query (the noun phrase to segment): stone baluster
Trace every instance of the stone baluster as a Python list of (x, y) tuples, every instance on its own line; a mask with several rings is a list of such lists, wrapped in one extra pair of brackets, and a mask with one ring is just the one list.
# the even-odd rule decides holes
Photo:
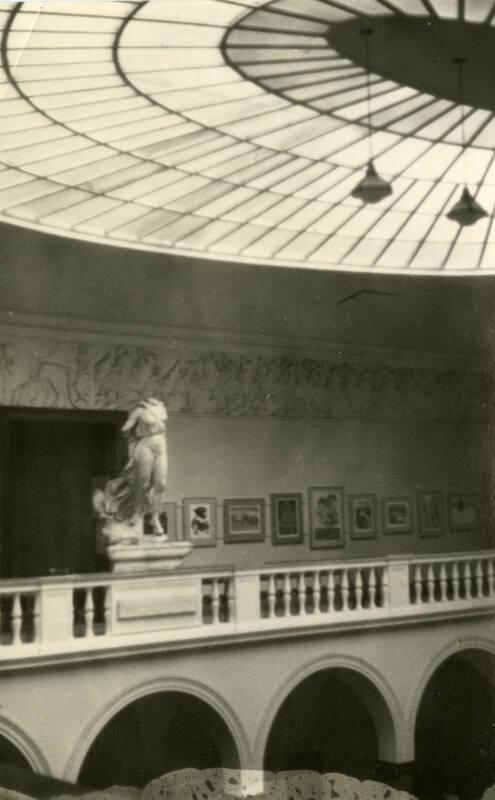
[(328, 584), (327, 588), (328, 596), (328, 612), (330, 613), (335, 610), (335, 581), (333, 571), (329, 569), (328, 578)]
[(440, 601), (444, 603), (447, 599), (447, 591), (448, 585), (447, 572), (447, 568), (445, 562), (442, 562), (440, 566), (439, 578), (440, 594)]
[(231, 623), (234, 619), (235, 611), (235, 604), (234, 589), (233, 580), (230, 578), (226, 578), (225, 581), (226, 586), (227, 608), (227, 621)]
[(341, 586), (342, 600), (342, 610), (345, 611), (349, 610), (349, 599), (350, 589), (349, 578), (349, 574), (348, 570), (344, 567), (342, 571), (342, 582)]
[(472, 599), (473, 595), (472, 587), (472, 583), (471, 562), (464, 562), (463, 567), (463, 573), (464, 595), (464, 599), (468, 600)]
[(412, 569), (413, 571), (414, 603), (418, 605), (423, 602), (422, 593), (422, 580), (421, 567), (419, 564), (415, 564)]
[(369, 604), (369, 608), (373, 609), (377, 607), (376, 602), (376, 575), (375, 570), (372, 566), (368, 571), (368, 586)]
[(88, 587), (85, 591), (84, 616), (85, 624), (85, 635), (88, 639), (94, 636), (94, 629), (93, 625), (94, 621), (94, 602), (93, 593), (92, 589)]
[(305, 615), (306, 613), (306, 592), (305, 577), (304, 573), (299, 573), (297, 581), (298, 599), (298, 612), (300, 616)]
[(21, 643), (22, 614), (21, 595), (17, 591), (13, 596), (11, 619), (12, 641), (13, 646)]
[(356, 571), (355, 582), (355, 606), (356, 610), (361, 610), (363, 607), (363, 580), (361, 570), (359, 567)]
[(381, 568), (376, 568), (377, 576), (377, 587), (380, 587), (381, 582), (381, 595), (382, 599), (381, 606), (384, 607), (389, 607), (389, 588), (387, 567)]
[(104, 630), (105, 635), (111, 634), (112, 622), (111, 592), (111, 588), (106, 586), (104, 590), (103, 601)]
[(452, 566), (451, 581), (452, 579), (452, 597), (453, 601), (458, 601), (460, 598), (460, 573), (459, 566), (458, 562), (454, 562)]
[(321, 589), (320, 572), (316, 570), (314, 574), (313, 589), (313, 613), (318, 616), (321, 612), (320, 604), (321, 602)]
[(41, 596), (37, 591), (34, 596), (33, 607), (33, 641), (38, 642), (41, 637)]
[(428, 564), (426, 572), (426, 602), (431, 603), (435, 601), (435, 573), (433, 564)]
[(289, 572), (284, 573), (283, 580), (283, 616), (286, 617), (290, 616), (291, 602), (291, 577)]
[(275, 617), (276, 593), (276, 580), (274, 574), (270, 574), (268, 581), (268, 618), (272, 619), (271, 618)]
[(217, 578), (213, 578), (212, 583), (212, 624), (218, 624), (220, 621), (220, 591), (219, 582)]
[(483, 596), (483, 578), (482, 561), (478, 558), (474, 564), (474, 578), (476, 597), (479, 598)]
[(492, 596), (495, 592), (495, 572), (494, 559), (490, 557), (487, 562), (487, 574), (488, 592), (488, 596)]

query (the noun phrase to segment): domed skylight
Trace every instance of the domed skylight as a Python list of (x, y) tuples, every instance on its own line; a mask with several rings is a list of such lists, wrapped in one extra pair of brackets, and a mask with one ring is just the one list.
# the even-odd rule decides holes
[[(489, 69), (495, 44), (495, 0), (280, 0), (151, 0), (147, 2), (74, 2), (2, 3), (3, 61), (0, 144), (0, 210), (4, 220), (52, 232), (140, 248), (172, 250), (234, 260), (325, 269), (461, 273), (495, 271), (495, 88)], [(371, 67), (372, 129), (371, 141), (376, 169), (393, 187), (393, 194), (370, 207), (350, 195), (369, 161), (366, 79), (359, 34), (362, 25), (372, 25), (375, 36)], [(470, 228), (461, 228), (446, 216), (465, 183), (489, 215)], [(457, 54), (467, 57), (464, 118), (467, 146), (464, 158), (461, 145), (461, 110), (456, 103), (456, 77), (451, 61)]]

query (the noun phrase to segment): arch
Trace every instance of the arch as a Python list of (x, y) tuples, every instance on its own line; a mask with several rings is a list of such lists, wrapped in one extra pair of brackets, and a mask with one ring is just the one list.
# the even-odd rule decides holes
[(250, 754), (248, 740), (240, 721), (233, 709), (213, 690), (196, 681), (178, 678), (166, 678), (157, 680), (148, 681), (129, 688), (117, 695), (102, 708), (98, 712), (84, 729), (71, 753), (64, 774), (64, 779), (73, 783), (77, 782), (80, 771), (92, 745), (96, 738), (103, 729), (119, 712), (134, 702), (153, 694), (172, 692), (177, 692), (190, 695), (204, 702), (217, 713), (226, 726), (233, 739), (239, 759), (241, 770), (249, 761)]
[(437, 670), (447, 659), (466, 650), (479, 650), (495, 656), (495, 642), (481, 637), (474, 637), (472, 638), (456, 639), (445, 646), (432, 658), (424, 670), (417, 685), (409, 712), (407, 716), (407, 727), (406, 734), (411, 752), (414, 753), (414, 740), (419, 708), (424, 693), (430, 681)]
[(335, 654), (314, 660), (297, 669), (289, 678), (271, 700), (268, 710), (256, 737), (254, 752), (254, 764), (259, 767), (263, 766), (269, 736), (278, 713), (284, 703), (295, 689), (306, 679), (320, 672), (328, 670), (339, 670), (339, 675), (344, 678), (349, 687), (355, 689), (368, 710), (375, 725), (377, 733), (380, 760), (399, 764), (410, 759), (400, 736), (404, 728), (403, 717), (399, 703), (392, 689), (380, 673), (362, 659)]
[(9, 720), (4, 717), (0, 717), (0, 735), (13, 745), (25, 759), (33, 771), (48, 776), (52, 774), (47, 760), (38, 746), (17, 724)]
[(493, 767), (493, 738), (490, 733), (495, 722), (495, 692), (493, 686), (493, 671), (495, 667), (495, 646), (490, 642), (478, 639), (460, 641), (442, 650), (429, 667), (421, 683), (421, 691), (415, 699), (414, 714), (414, 734), (416, 761), (416, 791), (421, 796), (426, 787), (434, 793), (441, 795), (452, 793), (464, 798), (480, 797), (495, 779), (495, 771)]

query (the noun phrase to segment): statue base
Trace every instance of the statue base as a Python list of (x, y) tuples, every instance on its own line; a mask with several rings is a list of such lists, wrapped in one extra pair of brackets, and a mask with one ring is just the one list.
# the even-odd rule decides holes
[[(192, 544), (188, 542), (167, 542), (166, 537), (156, 536), (147, 536), (142, 538), (136, 543), (117, 543), (107, 547), (107, 554), (112, 566), (112, 571), (117, 574), (150, 571), (171, 571), (179, 567), (192, 549)], [(150, 542), (145, 541), (149, 538)]]

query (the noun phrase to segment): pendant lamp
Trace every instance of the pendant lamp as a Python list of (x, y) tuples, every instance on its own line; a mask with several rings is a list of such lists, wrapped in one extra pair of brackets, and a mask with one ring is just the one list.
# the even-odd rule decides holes
[(461, 226), (470, 226), (476, 223), (480, 219), (487, 216), (487, 212), (482, 207), (475, 199), (467, 187), (466, 164), (466, 147), (464, 123), (464, 77), (463, 70), (466, 59), (462, 57), (457, 57), (453, 61), (458, 70), (458, 85), (459, 103), (461, 115), (462, 156), (464, 171), (464, 186), (460, 198), (450, 210), (447, 214), (447, 217)]
[(367, 80), (367, 116), (369, 159), (365, 175), (351, 193), (353, 197), (360, 199), (363, 203), (376, 203), (388, 196), (393, 192), (390, 184), (386, 180), (379, 176), (373, 162), (371, 131), (371, 100), (370, 77), (370, 38), (373, 32), (372, 28), (367, 27), (360, 31), (365, 43), (365, 60)]

